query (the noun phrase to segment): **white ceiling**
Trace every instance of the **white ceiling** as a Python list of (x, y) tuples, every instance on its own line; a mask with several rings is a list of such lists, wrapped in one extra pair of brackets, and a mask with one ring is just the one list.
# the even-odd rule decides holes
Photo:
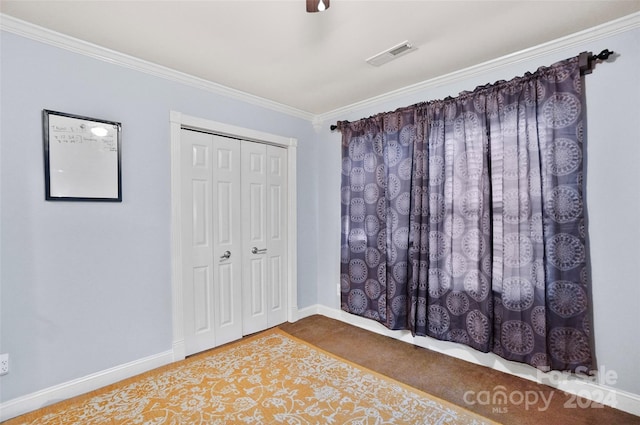
[[(330, 8), (322, 13), (306, 14), (304, 0), (169, 1), (165, 0), (58, 1), (0, 0), (0, 11), (5, 14), (104, 47), (313, 114), (320, 114), (513, 53), (640, 11), (640, 1), (577, 1), (496, 1), (480, 0), (470, 1), (332, 0)], [(368, 65), (364, 59), (408, 39), (418, 49), (380, 67)]]

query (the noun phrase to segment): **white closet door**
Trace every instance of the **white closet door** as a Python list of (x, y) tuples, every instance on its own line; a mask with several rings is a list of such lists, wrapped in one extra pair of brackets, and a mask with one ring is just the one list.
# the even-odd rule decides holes
[(243, 236), (243, 334), (250, 334), (286, 321), (286, 284), (287, 280), (286, 239), (286, 222), (287, 200), (286, 149), (272, 146), (242, 141), (242, 202)]
[(183, 270), (185, 341), (186, 355), (193, 354), (242, 337), (241, 296), (242, 292), (241, 267), (242, 262), (241, 245), (241, 220), (237, 213), (240, 209), (240, 145), (237, 140), (188, 130), (182, 130), (181, 163), (182, 173), (182, 220)]

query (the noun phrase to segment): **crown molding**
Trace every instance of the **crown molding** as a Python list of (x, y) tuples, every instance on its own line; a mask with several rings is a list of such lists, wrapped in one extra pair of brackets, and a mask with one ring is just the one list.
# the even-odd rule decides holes
[(314, 114), (260, 97), (166, 67), (109, 49), (41, 27), (5, 14), (0, 14), (0, 29), (27, 38), (103, 61), (190, 86), (271, 110), (310, 121), (314, 118)]
[(595, 41), (640, 27), (640, 11), (618, 19), (577, 33), (476, 65), (379, 95), (359, 102), (344, 106), (322, 114), (314, 114), (209, 81), (150, 62), (71, 37), (12, 17), (4, 14), (0, 14), (0, 29), (31, 39), (107, 62), (187, 85), (278, 112), (310, 121), (317, 132), (322, 123), (343, 117), (351, 112), (385, 102), (390, 102), (421, 91), (461, 81), (511, 65), (551, 54), (569, 48)]
[(322, 122), (344, 118), (349, 113), (385, 102), (389, 102), (426, 90), (470, 79), (476, 76), (515, 64), (558, 52), (565, 49), (582, 46), (586, 43), (597, 41), (617, 34), (635, 29), (640, 27), (640, 12), (635, 13), (570, 35), (473, 66), (411, 85), (321, 114), (314, 116), (315, 122)]

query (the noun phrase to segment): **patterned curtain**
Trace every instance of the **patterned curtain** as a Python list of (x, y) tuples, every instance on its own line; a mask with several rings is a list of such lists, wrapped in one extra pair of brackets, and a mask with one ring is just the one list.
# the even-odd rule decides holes
[(343, 136), (341, 289), (343, 310), (381, 322), (390, 329), (407, 329), (418, 335), (465, 344), (474, 348), (543, 369), (566, 370), (592, 366), (583, 192), (583, 132), (585, 117), (581, 78), (577, 56), (510, 81), (480, 87), (457, 97), (415, 105), (351, 123), (338, 123)]

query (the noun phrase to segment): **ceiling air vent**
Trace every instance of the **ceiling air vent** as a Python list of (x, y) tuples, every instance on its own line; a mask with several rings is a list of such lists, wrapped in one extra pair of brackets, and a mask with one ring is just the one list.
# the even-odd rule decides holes
[(365, 60), (366, 62), (374, 66), (380, 66), (398, 57), (408, 53), (417, 49), (411, 45), (407, 40), (401, 43), (390, 48), (371, 57)]

